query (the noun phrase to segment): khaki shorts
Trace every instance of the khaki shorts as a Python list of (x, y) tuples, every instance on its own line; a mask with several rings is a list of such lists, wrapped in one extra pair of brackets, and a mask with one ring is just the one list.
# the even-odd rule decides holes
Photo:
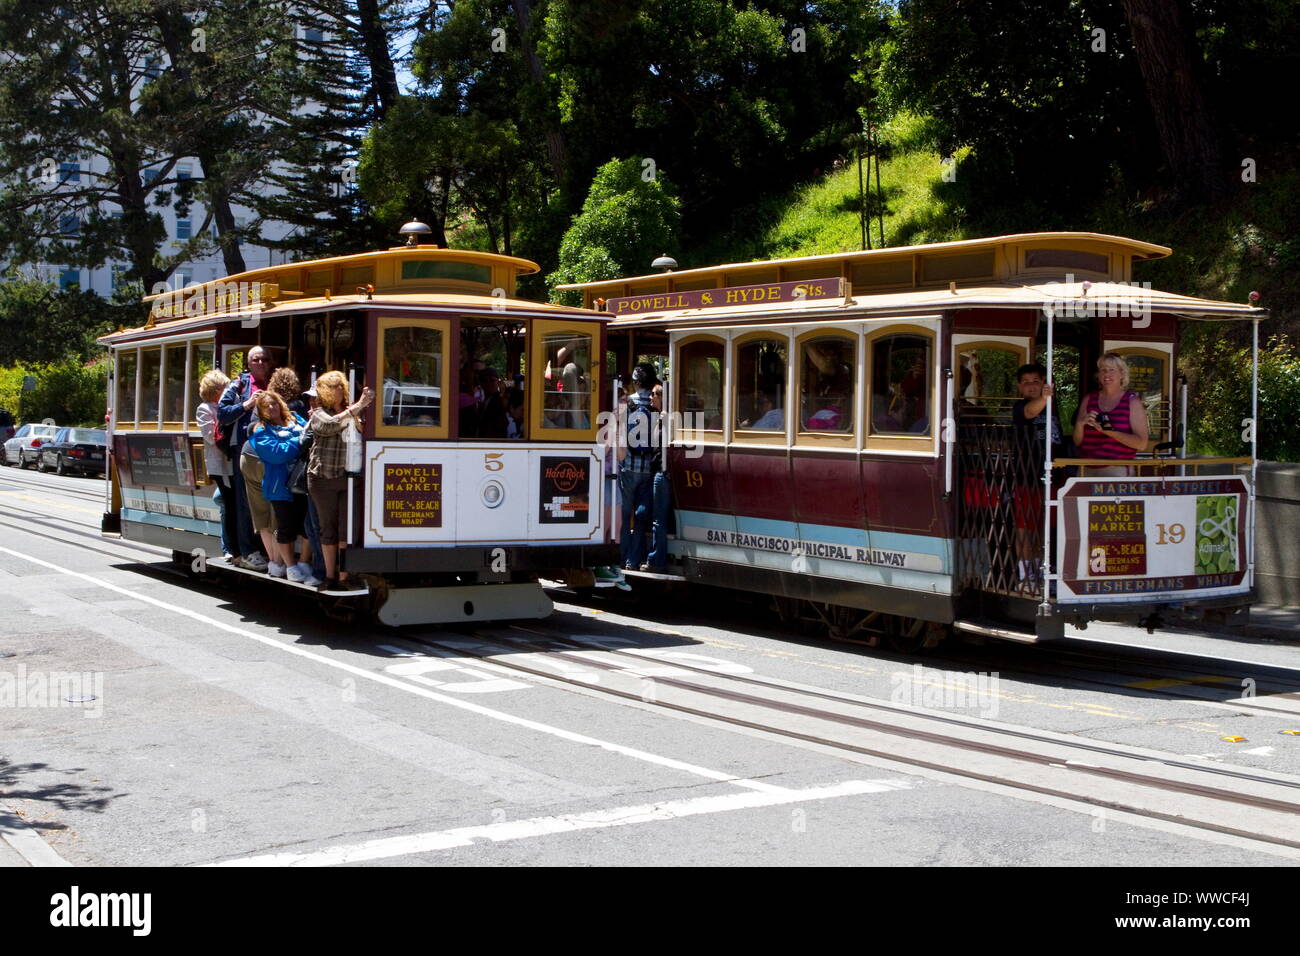
[(261, 486), (264, 475), (264, 463), (256, 457), (248, 454), (240, 454), (240, 469), (245, 481), (247, 500), (255, 532), (275, 531), (275, 523), (271, 507), (264, 497)]

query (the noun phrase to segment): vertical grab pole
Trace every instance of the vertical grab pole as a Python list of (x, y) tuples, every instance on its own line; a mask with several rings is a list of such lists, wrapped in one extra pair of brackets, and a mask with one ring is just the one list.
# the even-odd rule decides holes
[[(1051, 499), (1051, 471), (1052, 429), (1055, 422), (1054, 395), (1048, 394), (1045, 407), (1046, 423), (1044, 449), (1044, 461), (1042, 481), (1043, 485), (1043, 551), (1042, 568), (1043, 598), (1039, 608), (1040, 616), (1048, 616), (1051, 610), (1050, 599), (1050, 582), (1053, 577), (1050, 550), (1050, 534), (1052, 510), (1054, 505)], [(1047, 384), (1054, 386), (1054, 306), (1046, 305), (1043, 310), (1047, 323)]]
[[(609, 491), (610, 499), (608, 541), (618, 543), (621, 535), (621, 504), (619, 475), (621, 471), (621, 463), (618, 453), (619, 447), (624, 437), (626, 423), (624, 415), (624, 407), (619, 401), (618, 396), (623, 384), (621, 376), (616, 374), (612, 380), (612, 422), (611, 435), (614, 441), (605, 452), (613, 457)], [(620, 557), (619, 565), (621, 569), (622, 562)]]
[[(353, 515), (356, 480), (356, 475), (348, 475), (348, 488), (345, 497), (346, 506), (345, 543), (350, 546), (354, 544), (353, 523)], [(356, 363), (349, 363), (348, 370), (348, 380), (349, 394), (354, 402), (358, 399), (358, 394), (355, 388), (359, 370)]]
[(1249, 494), (1249, 576), (1252, 587), (1254, 583), (1255, 557), (1255, 509), (1257, 486), (1258, 458), (1258, 379), (1259, 357), (1259, 319), (1255, 317), (1252, 321), (1252, 358), (1251, 431), (1251, 472)]
[[(1182, 446), (1176, 450), (1179, 456), (1184, 459), (1188, 457), (1187, 452), (1190, 442), (1187, 427), (1188, 393), (1188, 387), (1185, 379), (1180, 378), (1178, 387), (1180, 411), (1179, 410)], [(1180, 476), (1186, 476), (1186, 464), (1178, 466)]]

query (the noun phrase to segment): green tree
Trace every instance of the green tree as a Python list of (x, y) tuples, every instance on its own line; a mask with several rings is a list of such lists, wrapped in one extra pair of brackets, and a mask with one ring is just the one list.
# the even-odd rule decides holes
[[(579, 215), (575, 217), (560, 246), (559, 267), (546, 279), (551, 287), (564, 283), (600, 280), (647, 272), (654, 258), (676, 247), (680, 222), (680, 202), (662, 176), (648, 177), (642, 157), (631, 157), (624, 160), (611, 160), (598, 170)], [(581, 297), (572, 293), (558, 295), (559, 301), (580, 305)]]
[(0, 283), (0, 367), (26, 363), (52, 363), (70, 359), (83, 362), (101, 354), (104, 350), (94, 342), (96, 337), (107, 333), (119, 324), (139, 325), (143, 320), (143, 309), (138, 304), (110, 303), (92, 293), (76, 290), (60, 291), (47, 283), (12, 273)]

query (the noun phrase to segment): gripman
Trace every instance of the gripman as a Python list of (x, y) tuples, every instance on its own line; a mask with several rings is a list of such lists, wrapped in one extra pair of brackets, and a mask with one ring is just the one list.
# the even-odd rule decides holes
[(131, 927), (134, 936), (148, 936), (151, 931), (151, 893), (81, 893), (78, 886), (73, 885), (68, 893), (55, 893), (50, 900), (52, 907), (49, 924), (56, 927)]

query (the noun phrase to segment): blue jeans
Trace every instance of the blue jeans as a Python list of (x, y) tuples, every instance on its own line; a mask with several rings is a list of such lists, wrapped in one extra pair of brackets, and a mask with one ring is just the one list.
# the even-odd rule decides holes
[(622, 516), (620, 533), (621, 551), (624, 568), (637, 569), (643, 561), (646, 550), (645, 538), (650, 529), (653, 498), (654, 473), (625, 471), (619, 473), (619, 482), (622, 505)]
[(654, 475), (653, 486), (653, 518), (652, 545), (646, 561), (652, 570), (661, 571), (666, 569), (668, 560), (667, 537), (672, 501), (671, 484), (667, 473), (662, 471)]

